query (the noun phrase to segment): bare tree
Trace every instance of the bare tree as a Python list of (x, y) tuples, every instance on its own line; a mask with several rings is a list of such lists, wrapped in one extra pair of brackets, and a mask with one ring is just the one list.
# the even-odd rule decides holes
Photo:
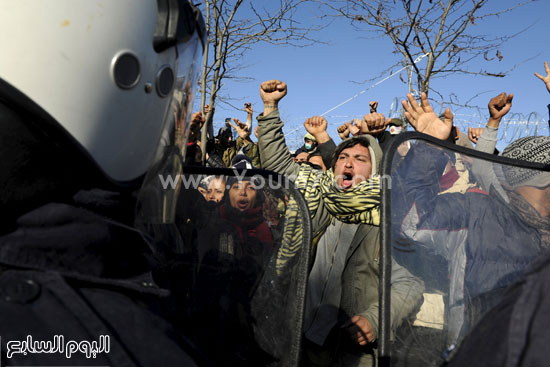
[[(493, 35), (479, 34), (474, 26), (489, 18), (500, 16), (535, 0), (527, 0), (512, 7), (500, 9), (494, 12), (484, 12), (489, 0), (349, 0), (324, 3), (339, 15), (350, 19), (355, 26), (367, 25), (378, 34), (389, 38), (394, 46), (394, 52), (400, 56), (400, 61), (386, 69), (391, 70), (398, 65), (406, 66), (409, 91), (427, 92), (431, 90), (437, 93), (430, 85), (431, 80), (452, 73), (457, 73), (495, 77), (504, 77), (508, 71), (472, 70), (469, 65), (472, 60), (483, 57), (488, 61), (495, 59), (502, 60), (503, 56), (500, 49), (503, 44), (520, 33), (504, 35)], [(423, 54), (427, 58), (427, 62), (415, 63)]]
[[(267, 2), (261, 2), (250, 0), (206, 0), (201, 6), (209, 35), (203, 62), (202, 75), (200, 82), (201, 88), (201, 102), (200, 106), (202, 111), (207, 103), (214, 108), (220, 97), (219, 93), (223, 86), (223, 80), (230, 78), (239, 78), (238, 72), (246, 66), (243, 62), (246, 53), (256, 44), (263, 42), (274, 44), (303, 45), (314, 42), (307, 36), (315, 29), (309, 25), (304, 27), (293, 17), (298, 8), (310, 0), (271, 0)], [(212, 121), (214, 112), (212, 107), (206, 116), (206, 123), (202, 133), (202, 141), (206, 141), (207, 129), (212, 136)], [(203, 148), (203, 162), (206, 144), (201, 144)], [(262, 3), (261, 8), (256, 5)]]

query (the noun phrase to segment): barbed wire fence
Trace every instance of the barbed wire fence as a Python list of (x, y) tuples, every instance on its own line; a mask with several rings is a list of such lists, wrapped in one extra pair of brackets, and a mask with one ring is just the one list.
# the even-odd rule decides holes
[[(550, 136), (550, 122), (547, 114), (536, 112), (528, 113), (511, 113), (504, 117), (500, 124), (498, 132), (498, 142), (500, 147), (507, 145), (516, 140), (522, 137), (539, 135), (540, 136)], [(471, 108), (465, 112), (458, 112), (454, 114), (454, 123), (460, 131), (466, 134), (468, 133), (468, 128), (484, 128), (490, 116), (480, 108)], [(303, 145), (303, 138), (306, 133), (303, 123), (309, 116), (295, 118), (285, 121), (285, 136), (287, 144), (292, 151)], [(326, 115), (329, 133), (336, 130), (337, 127), (355, 118), (362, 118), (364, 115)], [(400, 104), (401, 99), (395, 98), (392, 102), (386, 116), (392, 118), (402, 118), (404, 121), (404, 112)], [(405, 130), (410, 132), (414, 129), (405, 122)], [(340, 137), (330, 135), (338, 143)]]
[[(532, 112), (528, 114), (516, 113), (512, 113), (508, 116), (504, 117), (498, 129), (498, 141), (508, 144), (522, 137), (539, 135), (546, 136), (550, 136), (549, 121), (537, 112)], [(454, 122), (457, 127), (462, 131), (467, 133), (469, 127), (480, 127), (484, 128), (488, 120), (488, 116), (481, 116), (478, 114), (456, 114)]]

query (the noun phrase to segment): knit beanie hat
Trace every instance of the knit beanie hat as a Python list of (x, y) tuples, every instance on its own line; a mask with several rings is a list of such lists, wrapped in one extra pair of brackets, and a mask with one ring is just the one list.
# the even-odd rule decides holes
[[(541, 163), (550, 165), (550, 137), (542, 136), (531, 136), (518, 139), (506, 147), (502, 154), (505, 157), (537, 163)], [(550, 185), (550, 172), (546, 172), (533, 169), (521, 168), (505, 165), (503, 168), (504, 174), (509, 184), (512, 188), (516, 188), (520, 186), (532, 186), (542, 188)]]
[[(265, 182), (261, 177), (247, 176), (240, 178), (233, 176), (228, 176), (226, 182), (226, 195), (228, 195), (228, 190), (236, 183), (240, 181), (250, 181), (256, 190), (256, 198), (255, 207), (261, 206), (265, 199), (262, 187)], [(232, 160), (232, 168), (242, 170), (255, 169), (250, 158), (246, 155), (238, 154)]]
[(251, 159), (247, 156), (243, 154), (237, 154), (232, 160), (231, 164), (231, 168), (242, 169), (253, 169), (255, 168)]
[[(253, 164), (251, 159), (247, 156), (242, 154), (237, 154), (232, 160), (232, 164), (231, 168), (239, 170), (243, 170), (254, 169), (256, 168)], [(252, 176), (245, 176), (239, 180), (246, 181), (250, 181), (258, 188), (262, 186), (262, 181), (256, 177)], [(227, 188), (229, 188), (235, 183), (239, 181), (238, 177), (233, 176), (229, 176), (227, 179)]]

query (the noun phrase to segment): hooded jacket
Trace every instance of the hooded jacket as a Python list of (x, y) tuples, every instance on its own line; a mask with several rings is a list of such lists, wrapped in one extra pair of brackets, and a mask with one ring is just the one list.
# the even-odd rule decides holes
[[(342, 314), (350, 316), (360, 315), (366, 318), (373, 326), (375, 337), (377, 337), (378, 321), (379, 253), (379, 227), (365, 224), (360, 224), (353, 238), (346, 255), (345, 265), (341, 279), (342, 292), (340, 306)], [(263, 168), (271, 170), (295, 180), (300, 170), (300, 165), (292, 161), (289, 151), (286, 145), (282, 131), (283, 123), (280, 119), (278, 111), (274, 111), (267, 116), (259, 115), (258, 120), (259, 149)], [(423, 284), (405, 269), (394, 262), (392, 268), (392, 304), (391, 311), (394, 329), (398, 326), (406, 315), (412, 312), (421, 295)], [(332, 220), (332, 216), (321, 200), (315, 213), (311, 213), (313, 233), (322, 232), (325, 223)], [(375, 139), (367, 134), (353, 139), (366, 139), (369, 143), (369, 150), (373, 159), (373, 174), (379, 170), (382, 153)], [(361, 352), (371, 355), (372, 349)], [(312, 199), (305, 197), (306, 202)], [(335, 154), (339, 154), (337, 146)]]

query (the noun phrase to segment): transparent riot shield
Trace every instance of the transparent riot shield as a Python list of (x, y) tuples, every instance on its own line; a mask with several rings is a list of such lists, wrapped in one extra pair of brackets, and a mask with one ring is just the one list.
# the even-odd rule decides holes
[[(394, 139), (383, 161), (382, 235), (381, 304), (379, 344), (381, 365), (402, 366), (439, 366), (449, 360), (479, 321), (502, 299), (506, 292), (550, 246), (548, 239), (550, 203), (540, 195), (550, 189), (550, 167), (486, 154), (449, 144), (419, 133), (406, 133)], [(403, 306), (395, 303), (391, 269), (392, 261), (405, 268), (424, 283), (423, 296), (412, 312), (405, 314), (399, 311)]]
[(182, 174), (177, 176), (173, 187), (178, 192), (172, 231), (155, 231), (155, 233), (173, 233), (174, 225), (180, 237), (172, 249), (163, 248), (165, 271), (159, 276), (176, 297), (177, 322), (206, 365), (225, 366), (298, 366), (299, 359), (305, 295), (311, 239), (309, 214), (303, 198), (294, 188), (294, 184), (281, 176), (257, 170), (242, 171), (196, 167), (184, 167)]

